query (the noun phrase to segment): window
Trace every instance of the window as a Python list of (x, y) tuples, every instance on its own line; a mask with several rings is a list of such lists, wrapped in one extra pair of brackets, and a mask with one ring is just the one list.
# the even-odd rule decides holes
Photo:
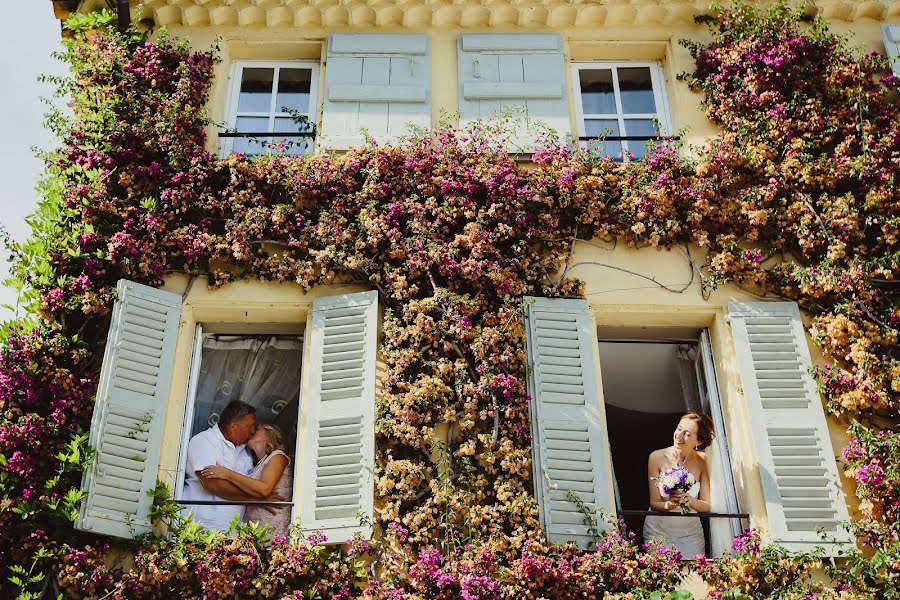
[[(643, 540), (644, 515), (634, 513), (648, 510), (647, 460), (651, 451), (672, 445), (672, 434), (680, 415), (691, 411), (709, 415), (715, 424), (716, 437), (706, 453), (710, 479), (711, 503), (717, 513), (739, 513), (727, 442), (712, 362), (712, 356), (706, 331), (694, 328), (600, 328), (599, 350), (604, 402), (609, 436), (617, 511), (625, 510), (624, 519), (630, 530)], [(744, 529), (740, 519), (712, 518), (702, 522), (708, 555), (719, 556), (730, 547), (733, 537)]]
[(307, 153), (313, 149), (317, 112), (318, 64), (306, 62), (241, 62), (234, 65), (231, 92), (229, 96), (228, 125), (231, 130), (223, 135), (223, 154), (238, 152), (251, 155), (283, 151), (287, 154), (296, 155)]
[[(528, 391), (531, 399), (534, 481), (542, 528), (550, 541), (573, 541), (583, 548), (590, 548), (593, 528), (605, 525), (598, 519), (587, 525), (583, 510), (627, 511), (626, 502), (644, 503), (640, 493), (647, 490), (646, 463), (649, 452), (671, 440), (663, 425), (653, 426), (658, 412), (674, 418), (679, 412), (698, 409), (712, 416), (719, 437), (708, 451), (712, 512), (727, 514), (721, 525), (710, 527), (714, 553), (725, 549), (736, 505), (723, 412), (718, 402), (711, 350), (705, 330), (659, 333), (660, 340), (629, 339), (620, 332), (611, 336), (622, 343), (653, 344), (630, 349), (641, 355), (628, 357), (623, 346), (601, 352), (594, 320), (586, 300), (524, 298), (528, 359)], [(822, 406), (809, 370), (811, 363), (798, 307), (792, 302), (728, 304), (727, 313), (732, 335), (753, 446), (741, 454), (753, 457), (753, 465), (742, 465), (744, 478), (755, 477), (765, 499), (765, 516), (772, 541), (792, 549), (808, 549), (820, 545), (833, 555), (853, 538), (839, 527), (848, 516)], [(834, 542), (824, 543), (817, 530), (823, 527)], [(731, 427), (746, 427), (732, 416)], [(654, 429), (660, 430), (658, 440), (649, 439)], [(610, 345), (609, 331), (602, 344)]]
[[(259, 420), (280, 424), (291, 444), (296, 441), (292, 515), (306, 529), (324, 531), (331, 543), (342, 543), (358, 532), (370, 537), (373, 508), (375, 363), (378, 312), (376, 292), (315, 297), (310, 305), (292, 302), (286, 306), (267, 305), (256, 315), (289, 315), (289, 323), (279, 318), (282, 335), (275, 335), (271, 323), (221, 322), (221, 300), (191, 303), (182, 315), (182, 295), (122, 280), (113, 312), (89, 442), (98, 451), (84, 473), (83, 490), (87, 493), (75, 526), (81, 530), (127, 538), (149, 531), (151, 494), (159, 475), (171, 481), (180, 468), (175, 494), (182, 485), (187, 440), (216, 421), (219, 410), (235, 396), (256, 406)], [(189, 333), (179, 336), (179, 322), (193, 334), (193, 360)], [(194, 327), (204, 314), (213, 315), (206, 327)], [(189, 362), (194, 372), (189, 379), (185, 373)], [(181, 439), (181, 461), (175, 457)]]
[(658, 63), (653, 62), (613, 63), (598, 62), (576, 64), (573, 71), (579, 136), (583, 147), (591, 148), (601, 155), (612, 157), (618, 161), (644, 158), (647, 142), (661, 136), (669, 135), (670, 131), (661, 70)]
[[(212, 330), (229, 331), (227, 325), (211, 324), (205, 328), (199, 323), (196, 328), (188, 395), (174, 498), (182, 500), (186, 497), (184, 485), (188, 445), (191, 438), (217, 424), (222, 410), (231, 400), (239, 400), (254, 407), (258, 423), (276, 425), (283, 435), (285, 453), (293, 459), (289, 467), (292, 474), (291, 480), (296, 479), (296, 444), (301, 382), (301, 363), (303, 352), (303, 333), (264, 334), (252, 336), (243, 334), (211, 333)], [(294, 329), (281, 323), (280, 330)], [(246, 331), (248, 326), (242, 325), (241, 329)], [(265, 329), (264, 324), (255, 329)]]

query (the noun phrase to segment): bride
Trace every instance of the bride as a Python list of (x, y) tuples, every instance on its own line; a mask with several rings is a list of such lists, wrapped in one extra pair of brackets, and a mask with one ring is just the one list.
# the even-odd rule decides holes
[[(710, 512), (710, 491), (706, 456), (703, 451), (712, 442), (714, 435), (712, 420), (705, 414), (689, 413), (682, 416), (673, 435), (673, 446), (651, 452), (648, 462), (650, 508), (655, 511), (678, 512)], [(644, 520), (644, 540), (656, 539), (678, 550), (686, 559), (705, 554), (704, 534), (699, 518), (676, 516), (671, 517), (650, 515)], [(693, 477), (694, 482), (687, 492), (674, 492), (667, 496), (659, 479), (661, 474), (680, 466), (685, 467)]]

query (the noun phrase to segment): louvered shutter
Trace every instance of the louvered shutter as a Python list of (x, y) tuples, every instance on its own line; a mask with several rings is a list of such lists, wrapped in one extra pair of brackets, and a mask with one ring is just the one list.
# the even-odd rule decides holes
[(149, 514), (152, 499), (148, 492), (155, 488), (166, 406), (168, 399), (181, 306), (181, 296), (121, 279), (117, 287), (118, 298), (114, 306), (101, 373), (89, 440), (96, 453), (83, 475), (82, 489), (87, 493), (74, 527), (81, 530), (127, 538), (150, 530)]
[(373, 514), (374, 414), (377, 322), (377, 291), (315, 299), (313, 307), (312, 326), (307, 338), (311, 346), (306, 374), (309, 383), (303, 387), (308, 391), (301, 417), (301, 439), (304, 446), (302, 479), (301, 525), (305, 531), (322, 530), (331, 544), (348, 541), (357, 530), (370, 537)]
[(561, 38), (558, 34), (516, 34), (494, 35), (479, 34), (475, 35), (460, 35), (458, 43), (458, 57), (461, 127), (474, 120), (495, 117), (507, 111), (526, 120), (519, 123), (514, 133), (511, 150), (532, 152), (538, 130), (536, 125), (540, 122), (555, 130), (564, 138), (571, 134), (571, 126)]
[(363, 144), (363, 138), (360, 132), (364, 128), (379, 144), (408, 132), (408, 124), (423, 127), (430, 127), (430, 82), (427, 37), (423, 35), (353, 34), (331, 34), (326, 65), (326, 91), (323, 115), (322, 142), (327, 148), (342, 149)]
[(882, 24), (882, 31), (886, 54), (891, 61), (893, 72), (897, 77), (900, 77), (900, 24)]
[[(570, 492), (578, 496), (588, 510), (599, 508), (612, 513), (615, 507), (611, 490), (611, 474), (608, 461), (608, 442), (603, 427), (598, 386), (596, 334), (586, 300), (525, 298), (528, 360), (528, 390), (531, 397), (531, 410), (535, 496), (540, 506), (541, 525), (548, 539), (557, 542), (573, 540), (582, 548), (587, 548), (593, 539), (585, 522), (585, 515), (569, 497)], [(594, 522), (598, 530), (606, 526), (604, 522)]]
[[(840, 542), (852, 542), (852, 537), (839, 527), (839, 522), (849, 519), (822, 405), (813, 379), (809, 372), (811, 360), (798, 307), (794, 302), (732, 303), (727, 306), (739, 363), (744, 396), (747, 403), (773, 541), (793, 549), (809, 549), (816, 545), (824, 545), (815, 530), (820, 527)], [(836, 545), (825, 545), (830, 553), (838, 549)]]

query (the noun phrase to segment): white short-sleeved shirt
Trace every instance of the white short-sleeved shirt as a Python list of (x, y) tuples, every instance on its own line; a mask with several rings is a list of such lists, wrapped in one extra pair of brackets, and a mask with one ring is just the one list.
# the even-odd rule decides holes
[[(189, 441), (185, 481), (182, 496), (184, 500), (220, 501), (225, 500), (207, 491), (196, 476), (196, 472), (210, 465), (219, 465), (242, 474), (247, 474), (253, 469), (253, 459), (245, 445), (236, 446), (225, 438), (218, 426), (214, 425), (208, 429), (195, 435)], [(243, 505), (186, 505), (183, 514), (192, 514), (195, 521), (208, 529), (227, 530), (235, 515), (240, 519), (244, 510)]]

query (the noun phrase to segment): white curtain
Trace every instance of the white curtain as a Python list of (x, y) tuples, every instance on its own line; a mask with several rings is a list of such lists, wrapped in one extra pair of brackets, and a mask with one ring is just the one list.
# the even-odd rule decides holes
[(239, 400), (256, 407), (258, 421), (262, 423), (274, 423), (282, 429), (289, 450), (293, 450), (296, 435), (303, 341), (301, 337), (276, 337), (254, 338), (238, 336), (212, 336), (204, 338), (191, 433), (195, 434), (217, 423), (222, 410), (231, 400)]
[(699, 353), (697, 346), (693, 345), (677, 345), (675, 352), (675, 364), (681, 385), (681, 389), (684, 406), (687, 412), (700, 412), (702, 411), (695, 367), (695, 362)]

